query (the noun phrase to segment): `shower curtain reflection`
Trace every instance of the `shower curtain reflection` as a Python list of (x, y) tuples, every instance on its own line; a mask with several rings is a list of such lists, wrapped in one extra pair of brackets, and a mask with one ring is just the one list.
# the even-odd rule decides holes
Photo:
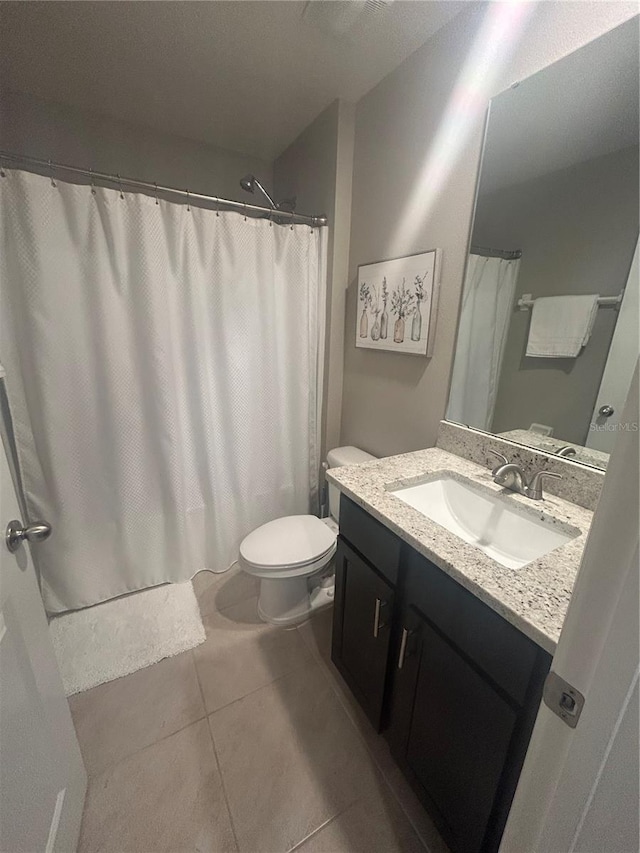
[(501, 368), (520, 261), (470, 254), (464, 286), (456, 351), (447, 416), (449, 420), (486, 430), (491, 429)]

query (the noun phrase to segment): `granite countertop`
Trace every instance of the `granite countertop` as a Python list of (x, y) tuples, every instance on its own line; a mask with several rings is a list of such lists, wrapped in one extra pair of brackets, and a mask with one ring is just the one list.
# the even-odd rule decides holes
[[(590, 511), (552, 495), (536, 502), (494, 484), (489, 469), (437, 448), (424, 450), (328, 470), (325, 475), (342, 492), (419, 552), (425, 556), (548, 652), (554, 653), (569, 603), (592, 518)], [(578, 528), (579, 535), (557, 549), (519, 569), (507, 569), (477, 548), (463, 541), (391, 493), (390, 489), (419, 484), (438, 472), (447, 472), (463, 477), (511, 502), (517, 503), (536, 519), (543, 514), (562, 527)]]
[(497, 434), (500, 438), (505, 438), (537, 449), (550, 454), (556, 454), (561, 447), (572, 446), (576, 452), (575, 456), (565, 458), (591, 465), (600, 469), (606, 469), (609, 459), (609, 453), (579, 445), (550, 436), (545, 436), (525, 429), (516, 429)]

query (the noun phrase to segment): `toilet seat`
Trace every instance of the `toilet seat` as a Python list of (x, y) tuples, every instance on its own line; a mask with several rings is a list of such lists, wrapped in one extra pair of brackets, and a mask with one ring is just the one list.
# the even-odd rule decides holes
[[(330, 515), (322, 520), (312, 515), (286, 516), (264, 524), (245, 537), (239, 548), (238, 563), (246, 573), (259, 578), (258, 613), (262, 621), (281, 626), (298, 624), (312, 613), (332, 605), (334, 593), (334, 566), (337, 544), (340, 503), (340, 492), (334, 484), (328, 483)], [(329, 468), (358, 464), (375, 458), (356, 447), (334, 448), (328, 455)]]
[(239, 561), (242, 568), (253, 575), (270, 578), (285, 578), (312, 574), (325, 566), (332, 558), (336, 549), (336, 532), (314, 515), (298, 515), (278, 518), (261, 526), (245, 537), (240, 546)]

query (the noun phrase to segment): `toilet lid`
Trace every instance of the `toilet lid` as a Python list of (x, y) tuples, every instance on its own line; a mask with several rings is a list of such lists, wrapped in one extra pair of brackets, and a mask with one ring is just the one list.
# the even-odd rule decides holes
[(317, 517), (310, 515), (285, 516), (262, 525), (247, 536), (240, 545), (240, 557), (248, 563), (257, 567), (270, 568), (277, 568), (301, 566), (319, 559), (335, 546), (336, 534)]

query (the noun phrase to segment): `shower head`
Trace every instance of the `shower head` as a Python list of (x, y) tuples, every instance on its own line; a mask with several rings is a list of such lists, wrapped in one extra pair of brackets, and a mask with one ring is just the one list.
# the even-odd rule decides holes
[(250, 193), (254, 193), (255, 185), (255, 176), (249, 174), (241, 178), (240, 182), (241, 188)]
[(243, 190), (253, 194), (256, 187), (260, 190), (267, 200), (271, 208), (275, 211), (278, 207), (274, 200), (261, 183), (253, 174), (247, 174), (240, 180), (240, 184)]

